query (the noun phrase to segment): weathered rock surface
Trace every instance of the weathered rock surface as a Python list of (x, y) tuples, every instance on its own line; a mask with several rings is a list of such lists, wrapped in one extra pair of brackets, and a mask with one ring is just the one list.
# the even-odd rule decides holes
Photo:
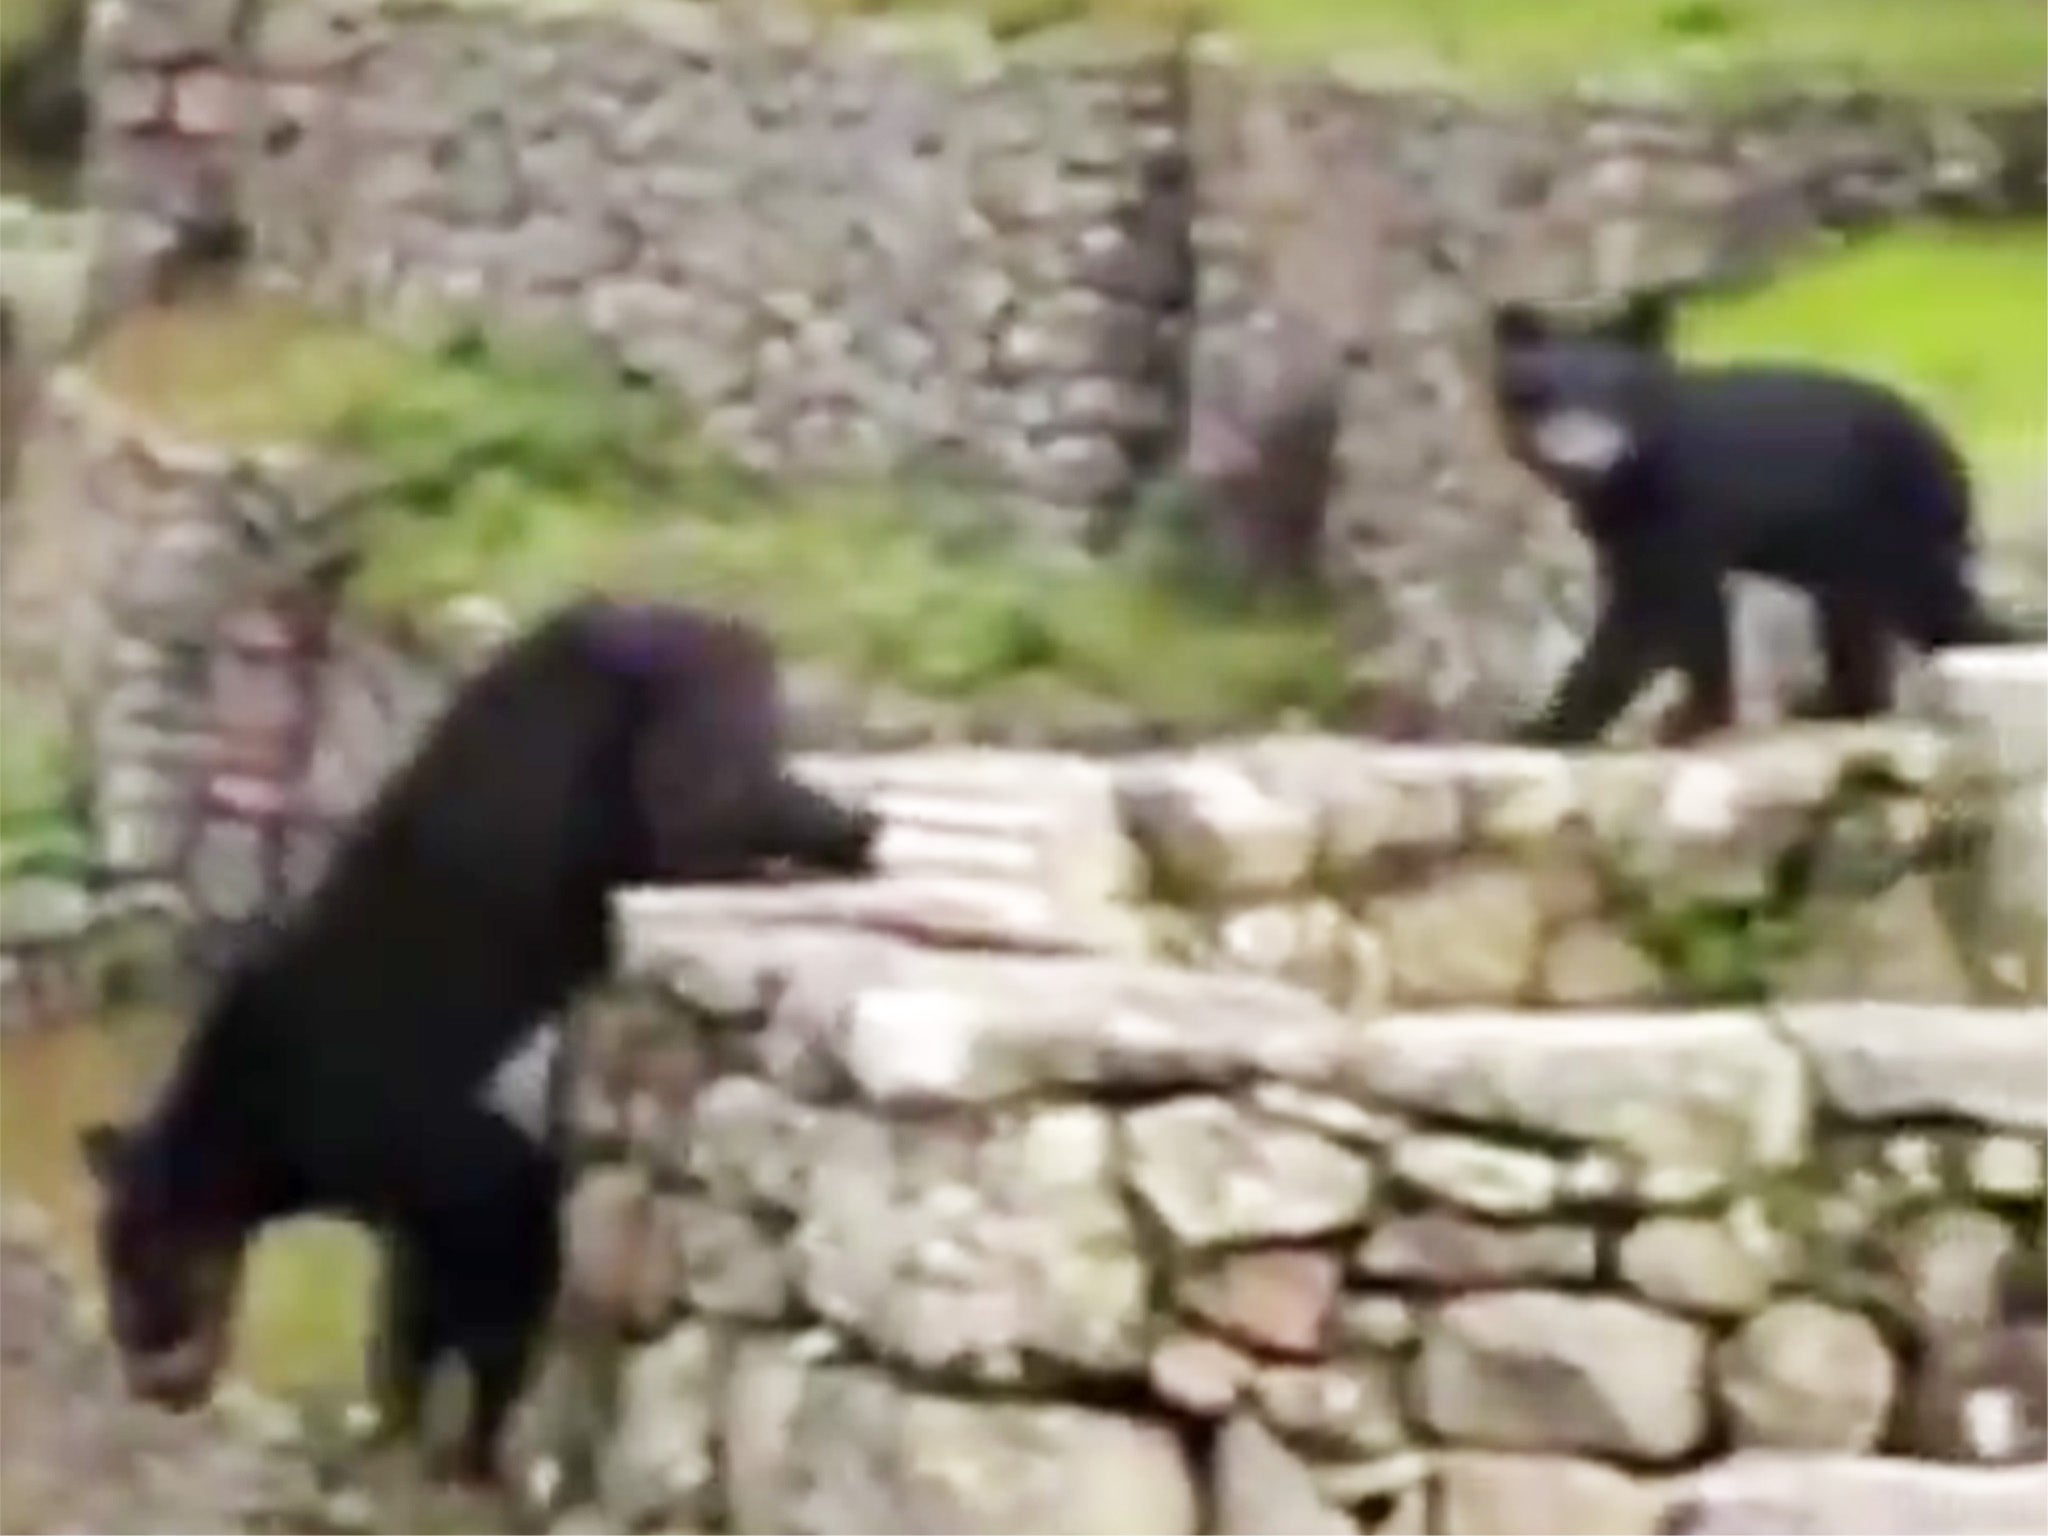
[(1390, 1167), (1394, 1178), (1447, 1204), (1484, 1216), (1500, 1218), (1530, 1217), (1545, 1213), (1557, 1203), (1563, 1184), (1563, 1170), (1555, 1159), (1543, 1154), (1467, 1136), (1444, 1133), (1418, 1133), (1399, 1139), (1393, 1146)]
[(1707, 1429), (1702, 1385), (1707, 1349), (1705, 1333), (1689, 1324), (1628, 1301), (1531, 1290), (1465, 1296), (1443, 1305), (1424, 1330), (1418, 1377), (1420, 1413), (1438, 1435), (1479, 1448), (1605, 1455), (1652, 1461), (1680, 1458), (1698, 1444)]
[(713, 1412), (720, 1367), (718, 1338), (701, 1324), (685, 1323), (658, 1342), (635, 1353), (624, 1369), (618, 1419), (599, 1471), (600, 1496), (607, 1511), (633, 1527), (656, 1525), (688, 1529), (711, 1518), (715, 1487), (713, 1455)]
[(1758, 1016), (1744, 1013), (1574, 1013), (1536, 1021), (1510, 1013), (1456, 1012), (1394, 1014), (1367, 1027), (1343, 1069), (1346, 1086), (1407, 1109), (1479, 1121), (1608, 1149), (1633, 1162), (1646, 1176), (1690, 1180), (1709, 1190), (1751, 1167), (1781, 1166), (1802, 1154), (1809, 1109), (1800, 1060)]
[(1114, 1122), (1100, 1109), (1068, 1107), (1000, 1117), (984, 1128), (962, 1122), (952, 1135), (921, 1133), (846, 1112), (823, 1117), (802, 1215), (794, 1237), (799, 1291), (809, 1305), (894, 1360), (990, 1382), (1015, 1381), (1031, 1360), (1090, 1374), (1139, 1374), (1146, 1364), (1147, 1276), (1118, 1183)]
[(1360, 1528), (1347, 1515), (1324, 1500), (1308, 1467), (1254, 1418), (1242, 1414), (1224, 1425), (1216, 1449), (1216, 1503), (1214, 1531), (1220, 1536), (1266, 1536), (1276, 1532), (1299, 1533), (1303, 1536), (1355, 1536)]
[(1372, 1193), (1371, 1166), (1361, 1155), (1314, 1132), (1248, 1112), (1217, 1098), (1185, 1098), (1131, 1112), (1123, 1124), (1131, 1187), (1177, 1242), (1191, 1249), (1231, 1243), (1314, 1238), (1361, 1224)]
[(1451, 1289), (1520, 1282), (1591, 1280), (1598, 1262), (1596, 1238), (1590, 1228), (1554, 1224), (1498, 1225), (1441, 1211), (1389, 1218), (1376, 1223), (1354, 1256), (1354, 1268), (1369, 1279), (1393, 1282), (1426, 1282)]
[(1318, 1354), (1332, 1326), (1342, 1274), (1341, 1262), (1334, 1253), (1310, 1248), (1272, 1248), (1232, 1252), (1193, 1262), (1177, 1280), (1176, 1301), (1189, 1312), (1225, 1334), (1272, 1353), (1292, 1357)]
[(1974, 1468), (1859, 1456), (1822, 1456), (1750, 1452), (1700, 1470), (1674, 1489), (1674, 1508), (1666, 1529), (1678, 1536), (1810, 1536), (1851, 1531), (1879, 1536), (2030, 1536), (2041, 1529), (2048, 1504), (2048, 1463), (2015, 1468)]
[(1951, 1115), (2037, 1133), (2048, 1129), (2048, 1099), (2038, 1089), (2048, 1072), (2048, 1010), (1980, 1007), (1938, 1007), (1868, 1002), (1804, 1005), (1780, 1010), (1779, 1025), (1813, 1063), (1823, 1100), (1840, 1115), (1859, 1120)]
[(1679, 1311), (1711, 1316), (1741, 1316), (1763, 1305), (1782, 1266), (1782, 1256), (1761, 1242), (1746, 1240), (1746, 1234), (1724, 1218), (1664, 1216), (1643, 1221), (1622, 1239), (1617, 1255), (1621, 1279), (1648, 1299)]
[(1728, 1415), (1731, 1434), (1739, 1446), (1812, 1452), (1863, 1452), (1874, 1448), (1883, 1429), (1897, 1383), (1897, 1366), (1877, 1329), (1864, 1317), (1815, 1301), (1796, 1298), (1782, 1301), (1753, 1317), (1717, 1349), (1715, 1362), (1716, 1384)]
[(808, 1364), (759, 1343), (740, 1358), (734, 1391), (746, 1400), (731, 1422), (744, 1431), (727, 1446), (734, 1531), (749, 1533), (880, 1531), (1009, 1531), (1101, 1536), (1130, 1532), (1153, 1536), (1192, 1536), (1198, 1528), (1192, 1476), (1176, 1439), (1166, 1427), (1123, 1416), (1073, 1407), (960, 1399), (904, 1390), (873, 1369), (836, 1363)]
[(650, 929), (626, 944), (628, 974), (665, 979), (693, 1003), (703, 990), (728, 999), (725, 1010), (736, 1022), (765, 1012), (767, 1021), (749, 1044), (773, 1082), (798, 1093), (817, 1093), (833, 1082), (848, 1082), (869, 1102), (882, 1106), (991, 1104), (1030, 1094), (1088, 1089), (1147, 1090), (1236, 1086), (1260, 1076), (1307, 1082), (1328, 1078), (1355, 1027), (1309, 994), (1262, 978), (1199, 973), (1163, 965), (1055, 957), (1021, 957), (921, 949), (878, 936), (796, 927), (780, 934), (725, 921), (670, 927), (622, 901), (628, 929), (645, 920)]
[(1657, 1484), (1597, 1462), (1564, 1456), (1539, 1456), (1453, 1450), (1437, 1456), (1439, 1514), (1436, 1529), (1449, 1536), (1604, 1536), (1653, 1536), (1664, 1513), (1665, 1497)]

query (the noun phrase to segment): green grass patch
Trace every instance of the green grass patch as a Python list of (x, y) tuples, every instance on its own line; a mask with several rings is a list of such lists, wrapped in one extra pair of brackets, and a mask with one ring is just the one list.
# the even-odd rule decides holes
[[(1549, 89), (1590, 80), (1648, 78), (1683, 87), (1732, 88), (1830, 77), (1875, 87), (1952, 95), (2040, 94), (2048, 50), (2048, 17), (2036, 0), (1205, 0), (1205, 16), (1259, 54), (1289, 63), (1340, 61), (1387, 81), (1451, 79), (1487, 89)], [(972, 12), (988, 17), (999, 31), (1015, 34), (1086, 20), (1156, 23), (1173, 17), (1174, 0), (820, 0), (838, 9)]]
[(79, 792), (79, 765), (73, 745), (58, 725), (24, 698), (9, 703), (6, 729), (0, 732), (0, 879), (34, 874), (75, 878), (88, 868), (92, 843)]
[(1929, 408), (1965, 447), (1990, 515), (2039, 517), (2048, 461), (2048, 227), (1928, 226), (1896, 229), (1789, 267), (1769, 283), (1747, 293), (1705, 299), (1688, 307), (1681, 339), (1689, 355), (1703, 359), (1762, 358), (1823, 362), (1888, 381)]
[(225, 445), (248, 446), (323, 439), (360, 403), (414, 376), (413, 360), (398, 346), (340, 322), (325, 320), (286, 300), (251, 297), (143, 309), (124, 319), (96, 343), (84, 366), (99, 385), (170, 430)]
[(351, 451), (378, 467), (388, 487), (371, 510), (355, 601), (376, 619), (409, 621), (455, 594), (488, 591), (524, 617), (592, 588), (707, 602), (757, 618), (795, 658), (828, 663), (838, 674), (939, 702), (1086, 718), (1104, 706), (1178, 732), (1341, 715), (1349, 693), (1347, 664), (1327, 615), (1314, 607), (1249, 606), (1130, 562), (1068, 563), (991, 536), (996, 514), (966, 492), (912, 484), (848, 484), (781, 493), (702, 449), (659, 394), (629, 386), (579, 352), (461, 340), (432, 355), (414, 354), (268, 301), (144, 315), (122, 327), (90, 360), (99, 383), (180, 431), (218, 442), (312, 441)]

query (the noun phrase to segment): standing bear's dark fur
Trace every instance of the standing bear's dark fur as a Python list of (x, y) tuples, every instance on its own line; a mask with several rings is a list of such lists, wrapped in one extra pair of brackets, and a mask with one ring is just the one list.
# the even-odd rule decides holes
[(494, 1071), (537, 1023), (603, 970), (609, 951), (608, 891), (628, 882), (744, 879), (780, 865), (849, 873), (866, 869), (877, 822), (796, 782), (783, 769), (778, 671), (765, 640), (740, 623), (684, 609), (589, 601), (566, 609), (519, 638), (461, 690), (419, 749), (351, 829), (308, 901), (231, 969), (196, 1024), (159, 1099), (136, 1126), (88, 1131), (84, 1148), (104, 1187), (99, 1250), (114, 1332), (133, 1391), (173, 1408), (208, 1397), (225, 1357), (242, 1255), (261, 1224), (297, 1213), (328, 1212), (368, 1223), (387, 1241), (387, 1311), (376, 1385), (392, 1428), (411, 1427), (429, 1366), (451, 1351), (471, 1372), (474, 1405), (459, 1470), (488, 1479), (505, 1416), (520, 1392), (558, 1276), (557, 1152), (483, 1101)]
[(1974, 588), (1971, 489), (1961, 458), (1941, 429), (1901, 396), (1879, 384), (1804, 365), (1684, 365), (1671, 353), (1669, 298), (1647, 294), (1602, 324), (1562, 325), (1522, 305), (1504, 305), (1492, 315), (1493, 389), (1510, 451), (1567, 502), (1597, 556), (1601, 606), (1593, 635), (1546, 709), (1522, 731), (1524, 739), (1561, 744), (1597, 738), (1655, 673), (1673, 667), (1685, 673), (1690, 695), (1668, 731), (1677, 740), (1733, 724), (1735, 705), (1726, 577), (1741, 570), (1800, 587), (1818, 606), (1827, 682), (1810, 712), (1836, 717), (1868, 717), (1891, 705), (1896, 640), (1923, 649), (2017, 638), (1985, 613)]

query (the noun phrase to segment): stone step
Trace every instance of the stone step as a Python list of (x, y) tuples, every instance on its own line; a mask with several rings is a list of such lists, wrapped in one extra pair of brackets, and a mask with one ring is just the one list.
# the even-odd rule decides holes
[[(2021, 713), (2027, 698), (2048, 718), (2048, 651), (1955, 652), (1932, 671), (1949, 692), (1940, 719), (1770, 731), (1684, 752), (1555, 753), (1486, 746), (1396, 747), (1314, 734), (1274, 737), (1177, 754), (1101, 762), (1053, 753), (970, 750), (803, 759), (799, 770), (826, 788), (867, 802), (886, 818), (879, 857), (889, 894), (831, 899), (841, 913), (905, 931), (991, 933), (1016, 925), (1018, 943), (1123, 952), (1139, 929), (1153, 954), (1298, 982), (1357, 1015), (1414, 1007), (1694, 1005), (1762, 996), (1938, 1002), (2048, 1000), (2048, 925), (2025, 858), (2039, 847), (2041, 769), (2018, 743), (2022, 729), (1980, 723)], [(1972, 778), (1987, 734), (2021, 787), (1984, 787)]]

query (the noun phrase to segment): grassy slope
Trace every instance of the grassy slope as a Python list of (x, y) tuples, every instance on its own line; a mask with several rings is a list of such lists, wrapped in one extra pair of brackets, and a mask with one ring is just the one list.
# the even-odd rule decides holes
[[(2048, 18), (2036, 0), (1196, 0), (1211, 20), (1257, 53), (1285, 60), (1355, 59), (1366, 68), (1448, 76), (1487, 88), (1550, 88), (1588, 78), (1642, 77), (1738, 88), (1763, 76), (1825, 73), (1878, 86), (1956, 94), (2039, 93), (2048, 42)], [(1185, 0), (812, 0), (836, 9), (975, 12), (1017, 31), (1090, 16), (1152, 23), (1172, 16)]]
[[(655, 407), (543, 358), (513, 365), (417, 359), (391, 345), (267, 302), (140, 318), (113, 335), (94, 360), (101, 381), (196, 435), (242, 441), (347, 436), (417, 482), (380, 516), (359, 598), (373, 610), (398, 614), (467, 590), (492, 590), (528, 613), (585, 584), (710, 599), (761, 616), (792, 651), (925, 697), (978, 701), (1054, 697), (1112, 699), (1186, 729), (1212, 729), (1292, 711), (1330, 717), (1343, 705), (1345, 663), (1317, 614), (1244, 615), (1184, 596), (1123, 570), (1054, 570), (952, 533), (971, 521), (959, 499), (912, 488), (844, 487), (776, 498), (672, 449), (678, 435)], [(1996, 515), (2038, 517), (2048, 415), (2048, 231), (1900, 230), (1808, 262), (1754, 293), (1702, 303), (1687, 318), (1685, 346), (1694, 355), (1818, 358), (1888, 378), (1927, 403), (1962, 439)], [(464, 444), (484, 466), (459, 484), (442, 484), (441, 467)]]

